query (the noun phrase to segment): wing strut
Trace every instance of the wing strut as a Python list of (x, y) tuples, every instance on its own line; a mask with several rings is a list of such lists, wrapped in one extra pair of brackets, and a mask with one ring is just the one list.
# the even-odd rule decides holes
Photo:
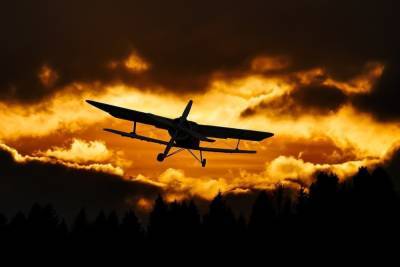
[(134, 121), (133, 128), (133, 132), (132, 133), (136, 134), (136, 121)]
[(236, 150), (239, 150), (239, 146), (240, 142), (241, 139), (238, 139), (236, 147)]

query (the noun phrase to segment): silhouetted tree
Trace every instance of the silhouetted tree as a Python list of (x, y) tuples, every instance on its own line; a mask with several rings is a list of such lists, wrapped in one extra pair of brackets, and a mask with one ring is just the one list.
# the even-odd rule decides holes
[(116, 232), (119, 226), (119, 219), (117, 214), (115, 210), (112, 210), (107, 219), (107, 223), (114, 233), (115, 232)]
[(275, 232), (274, 226), (276, 218), (276, 212), (272, 201), (270, 196), (264, 191), (260, 192), (253, 205), (250, 217), (249, 224), (249, 230), (252, 235), (264, 238), (269, 233)]
[(75, 248), (75, 252), (83, 251), (87, 253), (88, 247), (95, 250), (97, 255), (111, 252), (115, 255), (129, 255), (133, 252), (154, 248), (163, 250), (167, 248), (181, 245), (190, 250), (194, 250), (193, 246), (206, 241), (212, 253), (228, 246), (233, 253), (239, 250), (232, 250), (241, 246), (255, 244), (271, 254), (281, 251), (287, 251), (290, 247), (305, 248), (315, 252), (325, 244), (340, 243), (341, 248), (348, 250), (378, 240), (378, 244), (383, 244), (389, 240), (395, 242), (400, 236), (398, 228), (400, 213), (400, 202), (390, 177), (383, 168), (377, 168), (370, 173), (367, 168), (360, 168), (352, 179), (339, 182), (337, 175), (321, 172), (316, 175), (315, 180), (309, 188), (302, 187), (295, 198), (293, 189), (279, 185), (273, 190), (261, 191), (254, 201), (249, 218), (245, 218), (242, 213), (237, 219), (220, 192), (210, 203), (208, 210), (202, 218), (194, 201), (166, 203), (160, 195), (156, 198), (153, 209), (149, 215), (148, 232), (144, 231), (133, 210), (126, 212), (120, 222), (116, 211), (111, 211), (108, 215), (102, 210), (93, 221), (89, 222), (84, 208), (78, 213), (69, 233), (67, 223), (61, 219), (51, 205), (42, 206), (35, 203), (26, 216), (20, 211), (7, 223), (7, 218), (0, 214), (0, 240), (20, 248), (22, 243), (27, 247), (33, 247), (40, 241), (47, 245), (46, 252), (51, 248)]
[(75, 240), (79, 242), (87, 238), (89, 233), (88, 233), (90, 229), (89, 226), (87, 216), (85, 209), (81, 209), (78, 214), (72, 226), (72, 235)]
[(122, 218), (121, 227), (120, 225), (122, 239), (126, 242), (126, 244), (140, 245), (140, 242), (144, 241), (143, 240), (143, 235), (142, 228), (136, 215), (133, 210), (129, 210), (129, 211), (125, 213), (124, 217)]
[(296, 212), (298, 215), (302, 215), (306, 213), (307, 209), (308, 201), (308, 195), (306, 192), (304, 187), (303, 186), (299, 189), (298, 193), (296, 205)]
[(328, 214), (332, 214), (334, 207), (335, 202), (337, 199), (338, 188), (339, 182), (338, 178), (335, 174), (322, 172), (319, 172), (316, 176), (316, 180), (310, 187), (310, 202), (311, 206), (314, 210), (314, 212), (326, 215)]
[(278, 183), (273, 191), (273, 195), (275, 202), (275, 207), (277, 214), (280, 214), (284, 207), (285, 201), (285, 189), (283, 185)]
[(59, 224), (58, 223), (57, 230), (57, 235), (62, 241), (66, 241), (67, 236), (68, 238), (69, 231), (68, 226), (64, 219), (63, 218)]
[(241, 213), (238, 218), (237, 220), (236, 231), (236, 235), (235, 235), (238, 240), (239, 243), (244, 242), (245, 242), (246, 237), (247, 233), (247, 225), (246, 221), (245, 216)]
[(6, 230), (7, 223), (7, 219), (5, 215), (1, 214), (0, 215), (0, 237), (4, 235), (4, 233)]
[(16, 242), (24, 242), (28, 237), (28, 225), (27, 220), (25, 216), (22, 212), (17, 212), (15, 216), (12, 219), (9, 226), (10, 236), (10, 240), (14, 240)]
[(389, 204), (394, 203), (394, 202), (396, 195), (394, 188), (394, 185), (389, 175), (388, 174), (382, 167), (378, 167), (372, 172), (372, 176), (375, 192), (378, 198), (378, 202), (382, 205), (386, 206), (387, 207), (391, 205)]
[(102, 210), (101, 210), (95, 219), (91, 227), (91, 235), (92, 233), (91, 239), (96, 242), (94, 243), (97, 245), (104, 242), (107, 242), (108, 230), (107, 219), (104, 211)]
[(51, 205), (47, 205), (43, 207), (36, 203), (32, 207), (29, 213), (27, 221), (29, 230), (29, 234), (31, 239), (40, 239), (42, 240), (55, 238), (57, 227), (59, 223), (59, 218), (54, 209)]
[(185, 215), (184, 231), (187, 236), (192, 235), (192, 238), (198, 238), (199, 230), (201, 222), (200, 215), (197, 207), (193, 200), (191, 200), (188, 205), (185, 206), (185, 211), (186, 217)]
[(367, 195), (373, 193), (373, 188), (374, 186), (372, 177), (366, 167), (360, 167), (357, 173), (352, 177), (354, 189), (356, 193), (367, 194)]
[(230, 240), (234, 238), (234, 231), (236, 227), (236, 220), (232, 211), (226, 204), (220, 191), (217, 196), (212, 200), (209, 206), (209, 211), (204, 217), (204, 229), (209, 239), (217, 239)]
[(150, 238), (163, 239), (167, 236), (169, 224), (168, 226), (168, 206), (163, 199), (161, 195), (159, 195), (155, 201), (153, 209), (151, 212), (149, 217), (148, 234)]
[(373, 179), (367, 168), (361, 167), (356, 174), (352, 177), (353, 187), (353, 192), (351, 192), (350, 203), (346, 203), (345, 205), (351, 205), (351, 215), (355, 225), (362, 226), (364, 221), (369, 224), (370, 218), (368, 218), (371, 214), (371, 208), (374, 204), (373, 203), (375, 200), (375, 192), (374, 186)]

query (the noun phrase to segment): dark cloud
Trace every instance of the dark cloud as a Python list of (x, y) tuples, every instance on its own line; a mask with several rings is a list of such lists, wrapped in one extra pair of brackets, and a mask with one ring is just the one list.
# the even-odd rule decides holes
[(291, 96), (297, 104), (301, 106), (324, 111), (333, 111), (337, 110), (340, 106), (346, 102), (346, 95), (340, 90), (334, 87), (329, 86), (317, 85), (311, 85), (302, 87), (295, 91)]
[[(345, 80), (359, 73), (360, 68), (370, 61), (387, 61), (399, 47), (399, 37), (397, 33), (399, 2), (390, 0), (368, 1), (329, 1), (325, 0), (275, 1), (256, 0), (250, 1), (188, 1), (178, 0), (166, 1), (96, 0), (80, 1), (76, 0), (64, 1), (39, 0), (35, 1), (15, 1), (7, 0), (2, 2), (0, 14), (0, 30), (2, 34), (0, 45), (0, 98), (21, 101), (33, 100), (49, 95), (57, 88), (74, 81), (95, 81), (108, 82), (121, 81), (132, 84), (156, 84), (173, 91), (190, 91), (204, 89), (215, 71), (238, 73), (247, 71), (251, 59), (259, 55), (286, 55), (292, 64), (286, 71), (323, 67), (334, 79)], [(135, 75), (123, 68), (109, 69), (110, 61), (122, 61), (133, 50), (137, 51), (143, 58), (151, 63), (151, 69), (145, 74)], [(58, 73), (58, 79), (50, 88), (42, 85), (37, 76), (43, 65), (48, 65)]]
[(70, 218), (75, 215), (79, 209), (84, 208), (92, 215), (98, 212), (100, 209), (124, 211), (133, 207), (139, 197), (153, 198), (158, 194), (159, 190), (157, 187), (134, 181), (128, 181), (119, 176), (91, 170), (86, 170), (71, 168), (59, 163), (55, 163), (45, 162), (33, 159), (22, 162), (16, 162), (12, 154), (8, 151), (0, 148), (0, 212), (13, 213), (20, 209), (25, 210), (31, 207), (33, 203), (52, 204), (64, 215)]
[(325, 114), (331, 112), (337, 111), (341, 106), (347, 102), (348, 98), (341, 90), (335, 87), (322, 85), (318, 84), (319, 85), (314, 85), (300, 86), (291, 92), (272, 100), (262, 102), (255, 106), (249, 107), (242, 112), (241, 116), (245, 117), (253, 115), (258, 112), (262, 112), (274, 115), (290, 115), (295, 117), (306, 114)]
[[(115, 210), (121, 213), (135, 207), (138, 214), (145, 223), (148, 218), (148, 210), (140, 210), (134, 205), (141, 197), (152, 200), (164, 192), (161, 188), (136, 181), (128, 181), (119, 176), (92, 170), (85, 170), (72, 168), (59, 163), (45, 162), (32, 158), (22, 162), (17, 162), (9, 150), (0, 147), (0, 213), (5, 213), (10, 216), (21, 210), (27, 212), (35, 202), (43, 205), (52, 204), (60, 214), (64, 216), (71, 223), (77, 213), (83, 207), (90, 217), (94, 218), (100, 210), (110, 211)], [(237, 214), (248, 215), (252, 204), (259, 191), (255, 189), (239, 194), (230, 191), (225, 194), (228, 203)], [(197, 196), (192, 196), (202, 214), (208, 210), (209, 201)]]
[(386, 160), (384, 164), (388, 172), (391, 176), (393, 180), (396, 190), (400, 192), (400, 146), (398, 143), (396, 147), (396, 144), (389, 152)]
[(352, 99), (353, 104), (359, 109), (370, 113), (374, 115), (377, 119), (385, 121), (394, 120), (400, 120), (400, 107), (399, 103), (400, 95), (400, 61), (396, 62), (391, 62), (386, 65), (383, 73), (381, 77), (372, 89), (370, 93), (365, 94), (357, 96)]

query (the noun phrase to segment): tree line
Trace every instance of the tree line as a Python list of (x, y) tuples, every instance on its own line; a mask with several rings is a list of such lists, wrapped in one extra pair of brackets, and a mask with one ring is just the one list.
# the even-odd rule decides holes
[(283, 186), (278, 186), (273, 190), (259, 192), (255, 200), (249, 218), (242, 215), (236, 216), (220, 192), (209, 204), (208, 211), (201, 215), (194, 201), (175, 202), (167, 203), (160, 195), (155, 201), (147, 225), (141, 223), (133, 210), (128, 211), (121, 217), (114, 211), (107, 214), (102, 210), (95, 219), (90, 221), (84, 209), (79, 212), (70, 226), (65, 222), (51, 205), (42, 206), (35, 203), (27, 215), (19, 211), (11, 220), (0, 214), (0, 240), (18, 244), (33, 244), (39, 240), (49, 245), (60, 245), (70, 244), (77, 248), (93, 247), (108, 248), (122, 247), (126, 249), (164, 248), (176, 243), (187, 246), (203, 243), (207, 243), (209, 247), (254, 245), (259, 243), (265, 248), (273, 249), (298, 247), (312, 245), (340, 242), (342, 248), (360, 244), (368, 244), (375, 240), (391, 239), (396, 240), (399, 236), (400, 202), (391, 179), (384, 169), (378, 168), (370, 172), (365, 168), (360, 168), (356, 175), (341, 183), (334, 173), (321, 172), (316, 175), (315, 180), (309, 188), (302, 188), (296, 192)]

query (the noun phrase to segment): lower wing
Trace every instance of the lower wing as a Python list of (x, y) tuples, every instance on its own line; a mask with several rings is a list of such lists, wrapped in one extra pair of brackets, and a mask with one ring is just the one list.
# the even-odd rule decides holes
[[(203, 147), (193, 148), (185, 147), (177, 145), (174, 144), (173, 148), (174, 147), (189, 149), (194, 150), (200, 150), (205, 152), (224, 153), (241, 154), (239, 153), (246, 154), (253, 154), (257, 152), (254, 150), (229, 149), (225, 148), (221, 148)], [(121, 131), (113, 129), (106, 128), (103, 130), (126, 137), (132, 138), (140, 140), (159, 144), (163, 145), (167, 145), (169, 143), (166, 141), (157, 139), (131, 133)]]
[(258, 131), (242, 129), (233, 128), (216, 126), (208, 125), (204, 125), (198, 124), (195, 130), (199, 133), (203, 135), (208, 137), (221, 138), (229, 138), (245, 140), (256, 141), (260, 141), (266, 138), (272, 137), (274, 135), (273, 133)]

